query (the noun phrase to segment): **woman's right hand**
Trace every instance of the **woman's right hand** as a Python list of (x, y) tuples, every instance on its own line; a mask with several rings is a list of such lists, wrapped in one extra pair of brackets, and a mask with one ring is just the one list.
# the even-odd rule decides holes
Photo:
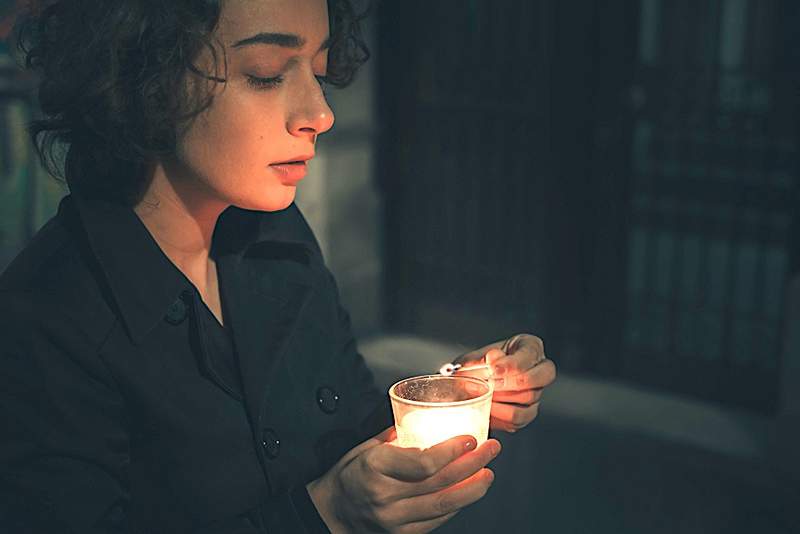
[(333, 533), (368, 532), (418, 533), (429, 532), (452, 518), (459, 510), (483, 497), (494, 479), (492, 471), (484, 466), (499, 454), (501, 447), (497, 440), (489, 439), (475, 451), (476, 439), (471, 436), (455, 437), (425, 450), (398, 447), (389, 443), (394, 437), (394, 426), (349, 451), (323, 476), (307, 485), (308, 492), (322, 518)]

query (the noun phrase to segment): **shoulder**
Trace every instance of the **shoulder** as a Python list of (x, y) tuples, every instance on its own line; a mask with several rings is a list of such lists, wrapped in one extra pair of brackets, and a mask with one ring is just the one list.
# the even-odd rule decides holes
[(0, 276), (0, 291), (20, 290), (25, 291), (39, 285), (49, 286), (55, 282), (52, 278), (70, 255), (70, 239), (60, 216), (58, 215), (50, 219), (12, 261)]
[(71, 219), (68, 207), (62, 202), (59, 212), (43, 226), (0, 276), (0, 324), (5, 338), (13, 337), (19, 339), (33, 335), (56, 337), (59, 331), (68, 330), (73, 335), (81, 335), (85, 342), (98, 344), (115, 322), (115, 316), (108, 305), (94, 268), (91, 257), (82, 246), (79, 230)]

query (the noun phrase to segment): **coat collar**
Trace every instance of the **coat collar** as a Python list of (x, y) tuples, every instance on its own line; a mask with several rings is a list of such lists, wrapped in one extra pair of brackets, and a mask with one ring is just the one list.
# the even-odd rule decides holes
[[(165, 255), (132, 208), (74, 188), (64, 202), (74, 206), (84, 229), (91, 249), (105, 278), (121, 317), (133, 342), (137, 344), (162, 320), (168, 307), (176, 300), (182, 291), (193, 287), (191, 282)], [(280, 212), (261, 212), (245, 210), (231, 206), (221, 215), (214, 233), (212, 248), (218, 262), (225, 263), (225, 276), (239, 280), (238, 270), (250, 271), (242, 266), (258, 258), (285, 259), (308, 266), (311, 256), (318, 248), (311, 233), (296, 206), (292, 205)], [(288, 296), (281, 294), (281, 287), (277, 280), (269, 282), (260, 279), (248, 281), (257, 288), (272, 286), (272, 299), (283, 300)], [(220, 280), (233, 293), (240, 294), (233, 299), (243, 300), (244, 287), (239, 288), (237, 283)], [(295, 275), (294, 284), (304, 287), (310, 285), (308, 275)], [(236, 305), (229, 305), (228, 309), (233, 310)]]
[(275, 374), (275, 367), (282, 358), (291, 356), (286, 349), (314, 289), (312, 272), (308, 267), (301, 269), (292, 266), (295, 261), (277, 260), (269, 256), (250, 256), (224, 255), (217, 261), (222, 298), (227, 302), (227, 320), (232, 332), (237, 352), (244, 391), (244, 400), (250, 422), (255, 432), (263, 427), (264, 403), (274, 380), (281, 380)]

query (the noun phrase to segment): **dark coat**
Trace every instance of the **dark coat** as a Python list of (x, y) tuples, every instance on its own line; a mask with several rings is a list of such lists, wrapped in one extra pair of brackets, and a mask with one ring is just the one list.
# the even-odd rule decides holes
[(335, 282), (324, 264), (316, 239), (295, 205), (273, 214), (230, 208), (219, 219), (213, 241), (226, 326), (231, 329), (241, 376), (242, 392), (224, 381), (207, 348), (201, 323), (194, 318), (200, 295), (188, 279), (169, 261), (131, 208), (74, 192), (62, 201), (56, 214), (0, 277), (0, 532), (218, 532), (233, 533), (326, 531), (304, 487), (322, 474), (349, 449), (392, 424), (386, 394), (377, 390), (352, 336), (347, 313), (341, 308)]

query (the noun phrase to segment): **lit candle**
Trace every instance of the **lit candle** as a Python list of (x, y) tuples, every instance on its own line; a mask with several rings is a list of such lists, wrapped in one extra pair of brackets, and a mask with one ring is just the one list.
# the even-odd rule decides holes
[(482, 409), (458, 407), (443, 407), (445, 408), (421, 409), (409, 411), (402, 419), (397, 427), (398, 440), (397, 445), (404, 447), (415, 447), (424, 449), (459, 435), (474, 435), (479, 445), (487, 440), (489, 423)]
[(453, 437), (461, 435), (473, 435), (480, 446), (488, 437), (492, 390), (488, 382), (474, 377), (429, 375), (402, 380), (389, 389), (397, 434), (396, 445), (403, 447), (414, 447), (424, 449)]

